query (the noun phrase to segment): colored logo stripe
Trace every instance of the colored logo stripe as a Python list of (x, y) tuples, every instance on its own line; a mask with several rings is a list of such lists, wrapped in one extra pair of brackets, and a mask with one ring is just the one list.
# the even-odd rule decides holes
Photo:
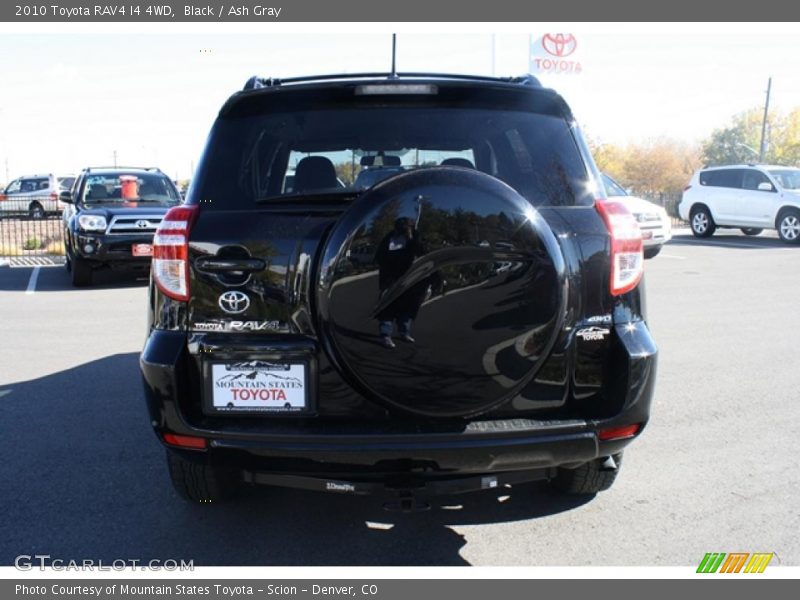
[(746, 573), (763, 573), (773, 556), (773, 553), (754, 553), (751, 557), (744, 571)]
[(703, 559), (697, 569), (696, 573), (716, 573), (717, 570), (725, 557), (725, 553), (706, 553)]
[(696, 571), (698, 573), (715, 573), (719, 570), (720, 573), (740, 573), (744, 567), (744, 573), (763, 573), (774, 555), (774, 553), (731, 553), (726, 555), (726, 553), (706, 553)]
[(720, 572), (723, 573), (736, 573), (740, 572), (746, 561), (749, 556), (749, 553), (730, 553), (725, 561), (722, 565)]

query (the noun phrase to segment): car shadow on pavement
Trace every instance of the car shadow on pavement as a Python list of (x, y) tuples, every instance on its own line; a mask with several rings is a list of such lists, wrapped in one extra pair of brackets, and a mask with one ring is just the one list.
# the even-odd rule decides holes
[[(63, 266), (46, 266), (39, 268), (39, 272), (34, 289), (36, 293), (43, 292), (58, 292), (69, 291), (82, 292), (94, 290), (141, 287), (147, 285), (149, 281), (147, 274), (132, 274), (123, 272), (106, 270), (95, 273), (91, 286), (80, 288), (73, 287), (70, 280), (70, 276)], [(30, 267), (17, 267), (1, 266), (0, 271), (0, 291), (26, 291), (34, 268)]]
[[(18, 555), (46, 554), (62, 560), (100, 559), (106, 564), (118, 559), (194, 561), (194, 565), (468, 565), (462, 553), (467, 541), (454, 527), (530, 521), (574, 509), (592, 499), (559, 496), (540, 483), (433, 499), (427, 512), (397, 513), (383, 511), (383, 498), (346, 496), (278, 488), (247, 488), (233, 501), (218, 505), (194, 505), (181, 500), (171, 488), (162, 448), (150, 430), (139, 378), (137, 353), (117, 354), (27, 381), (0, 384), (4, 415), (0, 422), (0, 498), (4, 514), (0, 526), (0, 565), (10, 565)], [(547, 547), (537, 548), (535, 540), (526, 540), (526, 550), (546, 557)]]
[(757, 236), (748, 236), (734, 232), (715, 233), (712, 237), (706, 238), (699, 238), (689, 234), (686, 235), (674, 236), (665, 247), (684, 246), (728, 247), (740, 249), (752, 249), (757, 250), (761, 249), (790, 248), (793, 246), (782, 242), (779, 238), (769, 236), (765, 234)]

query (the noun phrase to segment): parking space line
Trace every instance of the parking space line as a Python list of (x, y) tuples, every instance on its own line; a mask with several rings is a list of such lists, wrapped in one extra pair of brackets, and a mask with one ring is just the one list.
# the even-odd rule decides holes
[(36, 266), (33, 270), (30, 277), (25, 293), (28, 294), (34, 294), (38, 278), (39, 277), (40, 267)]
[(673, 259), (684, 260), (687, 258), (684, 256), (674, 255), (662, 252), (661, 254), (660, 252), (660, 257)]

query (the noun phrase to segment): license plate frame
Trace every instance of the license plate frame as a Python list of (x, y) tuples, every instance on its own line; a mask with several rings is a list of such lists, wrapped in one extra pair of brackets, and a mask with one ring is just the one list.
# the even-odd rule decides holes
[[(232, 415), (272, 416), (306, 416), (314, 412), (311, 393), (313, 372), (309, 361), (296, 358), (277, 360), (255, 359), (231, 360), (215, 360), (205, 362), (203, 370), (204, 388), (203, 413), (218, 416)], [(231, 385), (216, 385), (227, 382)]]

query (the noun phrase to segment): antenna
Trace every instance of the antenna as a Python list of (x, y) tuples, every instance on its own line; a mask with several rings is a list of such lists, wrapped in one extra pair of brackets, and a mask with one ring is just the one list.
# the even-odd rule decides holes
[(392, 60), (391, 73), (388, 79), (397, 79), (398, 77), (396, 70), (396, 34), (392, 34)]

